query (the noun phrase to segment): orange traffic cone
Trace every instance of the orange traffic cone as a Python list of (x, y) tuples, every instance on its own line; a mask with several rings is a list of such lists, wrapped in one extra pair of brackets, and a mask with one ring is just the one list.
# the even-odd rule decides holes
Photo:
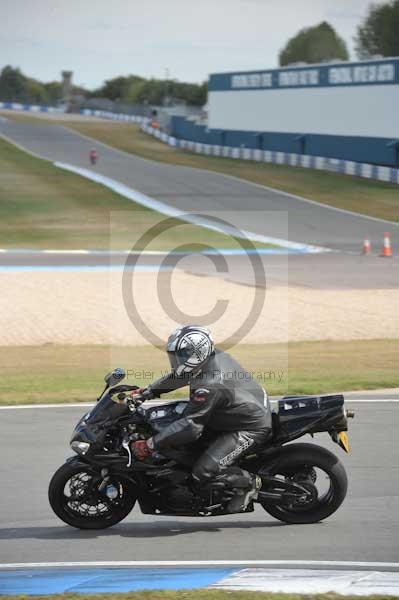
[(361, 252), (365, 255), (369, 254), (371, 251), (371, 247), (370, 240), (367, 238), (364, 239), (363, 248), (363, 252)]
[(392, 255), (391, 245), (390, 241), (390, 237), (389, 233), (384, 233), (384, 239), (383, 246), (381, 251), (380, 256), (385, 257), (391, 257)]

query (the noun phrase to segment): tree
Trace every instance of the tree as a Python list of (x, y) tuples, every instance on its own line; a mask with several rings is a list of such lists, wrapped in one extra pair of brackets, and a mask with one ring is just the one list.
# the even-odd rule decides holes
[(46, 105), (49, 101), (49, 97), (44, 85), (34, 79), (27, 79), (25, 83), (24, 96), (27, 103), (37, 104), (42, 105)]
[(26, 97), (25, 92), (26, 78), (17, 67), (16, 69), (9, 65), (7, 65), (2, 70), (0, 74), (0, 100), (4, 101), (21, 102), (26, 102)]
[(191, 105), (202, 106), (206, 103), (207, 97), (207, 84), (206, 82), (200, 85), (194, 84), (174, 82), (173, 81), (172, 94), (171, 94), (174, 98), (184, 100), (187, 104)]
[(95, 97), (100, 97), (107, 98), (111, 100), (121, 100), (125, 98), (128, 94), (130, 88), (133, 83), (143, 81), (142, 77), (132, 76), (121, 76), (105, 81), (104, 85), (91, 94)]
[(300, 30), (297, 35), (291, 38), (279, 55), (279, 60), (280, 66), (285, 66), (296, 62), (315, 63), (337, 59), (348, 60), (349, 56), (345, 41), (339, 36), (331, 25), (325, 21), (316, 26)]
[(374, 55), (391, 56), (399, 56), (399, 0), (395, 0), (381, 5), (372, 4), (369, 8), (368, 14), (362, 23), (357, 27), (357, 35), (355, 38), (355, 47), (357, 55), (361, 59), (368, 58)]
[(50, 104), (57, 104), (62, 98), (62, 85), (61, 83), (56, 81), (51, 81), (53, 82), (44, 83), (44, 86), (46, 90)]
[(47, 104), (55, 104), (62, 98), (62, 85), (58, 82), (43, 83), (35, 79), (27, 77), (21, 72), (19, 68), (14, 68), (8, 65), (4, 67), (0, 73), (0, 101), (5, 101), (27, 103), (44, 105)]
[[(73, 86), (73, 95), (78, 96), (108, 99), (114, 101), (119, 99), (122, 103), (133, 104), (147, 104), (162, 105), (166, 102), (183, 101), (190, 105), (202, 106), (206, 102), (207, 90), (206, 82), (200, 85), (169, 80), (159, 79), (148, 79), (135, 75), (119, 76), (104, 82), (101, 87), (91, 92), (81, 87)], [(24, 75), (18, 68), (14, 68), (8, 65), (0, 73), (0, 101), (6, 101), (37, 104), (56, 104), (62, 100), (62, 83), (55, 81), (44, 83)]]
[(142, 99), (145, 86), (145, 80), (139, 81), (138, 80), (131, 83), (128, 89), (124, 99), (127, 103), (134, 104), (138, 104), (142, 103)]

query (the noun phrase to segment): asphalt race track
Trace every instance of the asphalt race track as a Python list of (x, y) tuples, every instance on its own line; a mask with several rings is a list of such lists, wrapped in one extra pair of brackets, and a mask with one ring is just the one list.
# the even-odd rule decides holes
[[(266, 278), (266, 286), (277, 285), (304, 286), (308, 288), (325, 289), (389, 289), (398, 287), (398, 277), (397, 268), (399, 257), (395, 256), (387, 260), (376, 256), (366, 256), (336, 252), (338, 253), (270, 255), (259, 255)], [(63, 252), (19, 251), (0, 252), (0, 269), (39, 268), (58, 269), (67, 267), (73, 269), (123, 267), (127, 259), (126, 253), (115, 253), (111, 255), (106, 251), (90, 253)], [(254, 279), (252, 268), (249, 268), (248, 256), (226, 256), (227, 271), (216, 272), (217, 259), (196, 254), (188, 256), (180, 256), (175, 262), (176, 267), (195, 275), (223, 277), (228, 280), (246, 285), (253, 285)], [(165, 253), (141, 255), (139, 265), (144, 266), (160, 267), (165, 258)]]
[(70, 453), (68, 445), (71, 430), (87, 407), (6, 409), (0, 411), (0, 433), (2, 494), (0, 520), (0, 563), (64, 561), (193, 560), (254, 560), (258, 559), (364, 561), (399, 561), (399, 522), (398, 517), (399, 495), (399, 446), (396, 441), (399, 424), (399, 402), (376, 402), (347, 404), (357, 412), (350, 424), (351, 455), (347, 456), (323, 434), (315, 436), (314, 443), (324, 443), (341, 458), (347, 469), (350, 485), (346, 501), (335, 515), (323, 523), (303, 526), (281, 524), (259, 508), (251, 515), (199, 519), (143, 516), (137, 508), (124, 522), (108, 530), (93, 532), (82, 532), (66, 526), (53, 515), (47, 500), (47, 485), (52, 474)]
[[(18, 123), (7, 121), (0, 123), (0, 133), (27, 149), (53, 161), (59, 161), (90, 169), (88, 158), (90, 149), (95, 145), (99, 152), (99, 161), (94, 170), (153, 198), (185, 211), (240, 211), (244, 215), (239, 225), (244, 229), (265, 235), (341, 250), (359, 252), (364, 237), (368, 235), (373, 246), (380, 248), (387, 222), (347, 213), (303, 200), (213, 172), (158, 163), (147, 160), (115, 150), (58, 125), (43, 123)], [(389, 222), (390, 233), (398, 226)], [(267, 211), (260, 219), (259, 211)]]

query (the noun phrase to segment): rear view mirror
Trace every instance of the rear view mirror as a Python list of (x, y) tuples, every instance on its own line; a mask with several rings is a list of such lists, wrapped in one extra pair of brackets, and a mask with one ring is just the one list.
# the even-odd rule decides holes
[(108, 387), (112, 387), (119, 383), (126, 377), (126, 373), (124, 369), (120, 368), (116, 368), (111, 372), (107, 374), (104, 378), (104, 380)]

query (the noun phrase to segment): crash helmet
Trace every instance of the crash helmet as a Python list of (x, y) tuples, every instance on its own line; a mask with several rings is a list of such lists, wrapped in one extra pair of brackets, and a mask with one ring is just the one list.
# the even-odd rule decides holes
[(168, 338), (166, 350), (168, 355), (172, 370), (177, 375), (190, 374), (195, 375), (199, 373), (208, 361), (215, 351), (214, 344), (210, 331), (204, 327), (192, 325), (188, 325), (176, 329)]

